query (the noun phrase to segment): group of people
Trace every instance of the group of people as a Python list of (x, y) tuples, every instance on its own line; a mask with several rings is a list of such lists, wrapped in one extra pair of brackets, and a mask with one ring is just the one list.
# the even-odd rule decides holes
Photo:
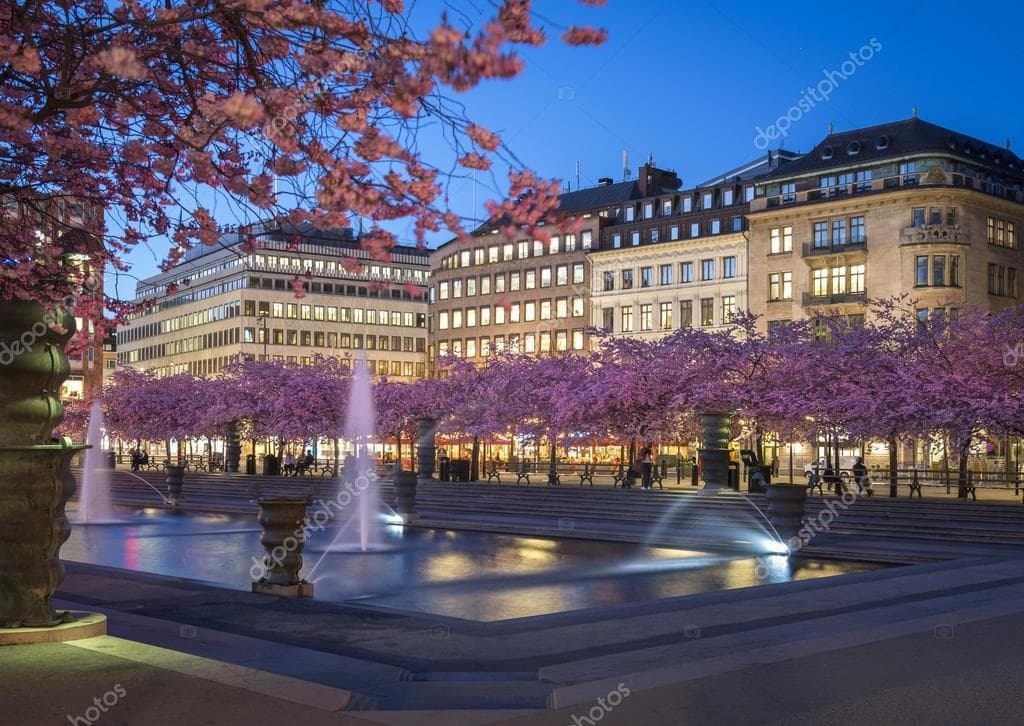
[(282, 473), (284, 475), (298, 476), (303, 474), (316, 463), (311, 450), (307, 450), (304, 456), (297, 459), (290, 451), (286, 453), (283, 460)]
[(633, 485), (637, 476), (640, 476), (641, 486), (641, 490), (652, 490), (654, 478), (654, 465), (653, 444), (648, 442), (639, 451), (635, 463), (631, 465), (630, 469), (622, 483), (623, 488), (631, 488)]
[(136, 472), (149, 463), (149, 457), (147, 452), (135, 449), (130, 450), (131, 470)]
[[(841, 471), (827, 463), (822, 473), (816, 468), (811, 472), (808, 484), (810, 489), (818, 487), (823, 483), (825, 487), (834, 491), (838, 494), (842, 494), (845, 488), (843, 483)], [(862, 456), (858, 457), (852, 467), (851, 471), (858, 494), (872, 495), (873, 491), (867, 467)]]

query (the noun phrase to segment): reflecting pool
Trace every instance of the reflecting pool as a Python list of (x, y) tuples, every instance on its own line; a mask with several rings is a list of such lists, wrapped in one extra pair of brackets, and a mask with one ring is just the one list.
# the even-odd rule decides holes
[[(337, 529), (313, 530), (303, 553), (303, 576), (316, 582), (316, 599), (414, 611), (481, 621), (495, 621), (764, 584), (817, 578), (878, 569), (872, 563), (766, 556), (758, 558), (692, 550), (579, 540), (407, 527), (384, 523), (382, 540), (374, 552), (340, 551), (332, 545)], [(263, 552), (254, 516), (203, 514), (170, 514), (162, 509), (120, 511), (122, 521), (102, 526), (76, 527), (62, 550), (63, 559), (191, 579), (230, 588), (249, 590), (252, 568), (259, 563)]]

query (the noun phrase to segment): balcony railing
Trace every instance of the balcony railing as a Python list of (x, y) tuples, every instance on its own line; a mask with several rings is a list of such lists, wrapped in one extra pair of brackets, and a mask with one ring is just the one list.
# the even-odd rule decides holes
[(819, 246), (813, 244), (803, 243), (803, 256), (805, 257), (821, 255), (838, 254), (858, 252), (866, 252), (866, 238), (858, 241), (842, 244)]
[(1024, 191), (1006, 187), (958, 173), (952, 173), (938, 168), (934, 168), (927, 172), (908, 173), (851, 182), (830, 187), (816, 187), (791, 193), (757, 197), (750, 202), (750, 213), (792, 204), (833, 199), (865, 193), (932, 186), (950, 186), (976, 190), (980, 192), (1020, 203), (1024, 202)]
[(867, 296), (865, 291), (855, 293), (843, 293), (820, 296), (813, 295), (812, 293), (804, 292), (802, 296), (802, 302), (803, 306), (815, 306), (834, 305), (850, 303), (863, 303)]

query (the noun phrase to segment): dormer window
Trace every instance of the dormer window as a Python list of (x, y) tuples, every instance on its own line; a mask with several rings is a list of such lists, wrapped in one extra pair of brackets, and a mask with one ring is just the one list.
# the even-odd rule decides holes
[(833, 158), (834, 150), (832, 146), (827, 146), (823, 148), (821, 154), (821, 158), (825, 160), (831, 159)]
[(848, 143), (847, 151), (848, 155), (854, 155), (858, 154), (861, 148), (859, 141), (852, 141)]
[(876, 148), (879, 150), (883, 150), (889, 148), (889, 138), (884, 135), (883, 136), (879, 136), (876, 142)]

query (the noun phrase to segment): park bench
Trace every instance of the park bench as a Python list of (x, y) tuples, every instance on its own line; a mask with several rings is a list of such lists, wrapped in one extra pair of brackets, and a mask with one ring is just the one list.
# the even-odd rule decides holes
[(580, 486), (581, 488), (586, 481), (592, 487), (594, 486), (593, 479), (594, 471), (591, 464), (587, 461), (584, 465), (582, 470), (578, 474), (580, 481)]
[(324, 462), (314, 465), (314, 468), (319, 471), (320, 476), (323, 478), (334, 478), (337, 474), (337, 467), (331, 462)]
[(492, 482), (490, 481), (495, 480), (499, 483), (501, 483), (501, 479), (499, 471), (496, 462), (492, 460), (488, 466), (487, 475), (487, 482)]
[(529, 463), (523, 459), (520, 463), (516, 473), (517, 480), (516, 483), (517, 486), (525, 480), (527, 486), (530, 486), (530, 478)]

